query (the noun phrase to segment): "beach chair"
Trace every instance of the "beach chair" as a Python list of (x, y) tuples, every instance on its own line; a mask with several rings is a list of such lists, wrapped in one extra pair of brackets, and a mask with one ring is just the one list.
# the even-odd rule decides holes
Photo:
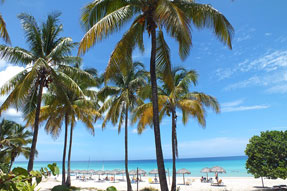
[(185, 185), (191, 185), (191, 181), (192, 182), (190, 179), (186, 179), (188, 180), (185, 182)]
[(151, 185), (152, 184), (154, 183), (151, 177), (150, 179), (149, 177), (148, 181)]
[(219, 181), (215, 183), (211, 183), (211, 186), (218, 186), (223, 185), (222, 179), (219, 180)]

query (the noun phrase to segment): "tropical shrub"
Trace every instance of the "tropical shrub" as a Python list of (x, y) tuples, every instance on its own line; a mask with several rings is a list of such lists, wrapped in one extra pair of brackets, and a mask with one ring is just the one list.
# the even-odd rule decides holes
[(51, 191), (69, 191), (69, 188), (65, 185), (60, 185), (53, 187)]
[(146, 187), (140, 190), (141, 191), (157, 191), (159, 190), (151, 187)]
[(106, 191), (117, 191), (116, 187), (112, 186), (111, 186), (107, 188)]
[[(261, 136), (253, 136), (249, 141), (246, 148), (245, 153), (248, 157), (246, 164), (246, 168), (248, 173), (253, 174), (255, 178), (264, 177), (274, 179), (278, 178), (287, 179), (287, 131), (267, 131), (265, 132), (261, 132)], [(263, 178), (262, 180), (263, 187), (264, 187)]]
[[(29, 173), (26, 169), (19, 167), (13, 169), (11, 173), (6, 173), (0, 172), (0, 191), (34, 191), (36, 187), (42, 180), (42, 178), (47, 176), (49, 171), (50, 170), (53, 175), (55, 175), (59, 174), (59, 169), (56, 165), (56, 163), (48, 164), (48, 168), (42, 168), (38, 171), (32, 171)], [(32, 181), (32, 179), (36, 179), (36, 182), (32, 184), (28, 183)]]

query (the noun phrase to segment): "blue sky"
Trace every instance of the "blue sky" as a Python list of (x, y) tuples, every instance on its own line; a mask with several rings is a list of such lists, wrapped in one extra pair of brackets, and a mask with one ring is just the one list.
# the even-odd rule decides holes
[[(286, 130), (287, 126), (286, 110), (287, 78), (287, 27), (284, 23), (287, 16), (285, 9), (287, 2), (283, 0), (274, 1), (268, 0), (237, 0), (233, 1), (229, 0), (207, 1), (202, 0), (197, 2), (210, 4), (225, 15), (234, 27), (235, 33), (233, 40), (233, 50), (230, 50), (220, 42), (209, 29), (199, 30), (193, 29), (193, 45), (190, 55), (185, 61), (181, 61), (178, 56), (177, 45), (172, 39), (167, 39), (171, 49), (171, 58), (174, 66), (183, 66), (189, 69), (195, 69), (199, 74), (199, 85), (192, 90), (201, 91), (214, 96), (218, 99), (221, 105), (221, 113), (217, 115), (209, 111), (206, 119), (207, 123), (206, 128), (202, 129), (192, 118), (185, 127), (181, 123), (179, 114), (178, 126), (179, 158), (243, 155), (249, 138), (266, 130)], [(0, 6), (0, 10), (7, 23), (7, 26), (13, 45), (27, 48), (19, 20), (15, 16), (22, 12), (30, 13), (40, 21), (44, 21), (48, 13), (52, 11), (62, 11), (61, 21), (64, 26), (63, 36), (72, 37), (74, 41), (80, 41), (84, 33), (80, 26), (79, 20), (81, 8), (90, 1), (84, 0), (71, 1), (63, 0), (9, 0)], [(95, 136), (91, 135), (79, 121), (75, 129), (73, 147), (72, 160), (119, 160), (124, 159), (124, 134), (117, 134), (117, 129), (110, 124), (102, 131), (100, 121), (95, 124)], [(84, 67), (95, 67), (102, 73), (105, 69), (109, 57), (115, 45), (129, 25), (128, 23), (123, 29), (97, 45), (84, 56)], [(153, 130), (148, 128), (141, 136), (135, 133), (135, 127), (130, 126), (129, 131), (129, 159), (151, 159), (155, 158)], [(63, 132), (58, 139), (52, 139), (41, 127), (37, 146), (39, 153), (37, 160), (61, 160), (63, 147)], [(171, 133), (170, 127), (171, 123), (170, 118), (165, 118), (161, 125), (161, 133), (163, 149), (165, 158), (171, 158), (171, 149), (170, 145)], [(22, 69), (21, 66), (15, 66), (0, 60), (0, 85)], [(148, 68), (149, 62), (150, 40), (146, 34), (145, 38), (146, 46), (146, 51), (143, 55), (136, 50), (134, 54), (134, 60), (143, 62)], [(14, 109), (10, 109), (2, 116), (21, 122), (21, 113), (17, 113)], [(17, 160), (23, 160), (22, 156)], [(3, 102), (3, 96), (0, 101)]]

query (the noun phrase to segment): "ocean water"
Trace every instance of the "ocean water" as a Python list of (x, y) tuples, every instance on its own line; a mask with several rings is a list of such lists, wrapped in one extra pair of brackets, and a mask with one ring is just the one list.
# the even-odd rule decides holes
[[(220, 174), (220, 176), (233, 177), (248, 177), (252, 175), (248, 174), (245, 168), (245, 165), (247, 158), (246, 156), (235, 156), (231, 157), (220, 157), (200, 158), (178, 159), (176, 165), (177, 169), (185, 168), (192, 172), (189, 176), (199, 177), (205, 175), (205, 174), (200, 173), (200, 170), (205, 167), (221, 166), (226, 170), (226, 174)], [(124, 169), (124, 162), (125, 161), (121, 160), (116, 161), (71, 161), (71, 168), (74, 169), (87, 170), (91, 169), (98, 170), (103, 170)], [(148, 172), (149, 171), (157, 168), (156, 160), (129, 160), (129, 170), (139, 168), (144, 170)], [(37, 170), (41, 168), (46, 166), (51, 163), (56, 162), (59, 168), (61, 169), (62, 163), (59, 161), (34, 161), (34, 169)], [(172, 170), (172, 160), (168, 159), (169, 160), (165, 160), (165, 167), (167, 171), (171, 174)], [(14, 167), (20, 167), (27, 168), (27, 162), (15, 162)]]

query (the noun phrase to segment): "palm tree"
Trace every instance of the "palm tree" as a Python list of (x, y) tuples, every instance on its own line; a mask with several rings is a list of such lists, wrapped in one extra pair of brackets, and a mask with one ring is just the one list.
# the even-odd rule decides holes
[(209, 5), (195, 3), (195, 1), (175, 0), (177, 1), (167, 0), (95, 0), (87, 5), (84, 9), (82, 15), (82, 21), (87, 30), (87, 32), (81, 41), (79, 49), (79, 53), (84, 53), (97, 42), (107, 37), (114, 32), (118, 31), (124, 24), (134, 19), (131, 26), (116, 46), (112, 54), (108, 64), (109, 72), (105, 74), (108, 79), (113, 73), (112, 67), (126, 63), (126, 59), (131, 57), (133, 49), (137, 46), (144, 52), (143, 34), (146, 30), (151, 37), (150, 77), (151, 77), (152, 94), (153, 112), (153, 120), (155, 141), (157, 161), (161, 190), (168, 190), (165, 172), (161, 143), (159, 122), (157, 88), (156, 67), (156, 63), (161, 62), (165, 65), (168, 65), (168, 61), (165, 59), (165, 55), (160, 56), (157, 52), (165, 52), (159, 44), (163, 29), (172, 37), (176, 39), (179, 44), (179, 55), (183, 60), (188, 56), (192, 42), (191, 39), (191, 22), (198, 28), (208, 27), (212, 29), (217, 37), (231, 48), (231, 37), (233, 32), (233, 28), (226, 18), (218, 11)]
[(1, 121), (0, 128), (1, 146), (0, 151), (1, 161), (4, 162), (3, 160), (10, 160), (9, 171), (11, 171), (11, 169), (15, 160), (18, 156), (22, 154), (28, 159), (31, 150), (30, 147), (25, 146), (32, 142), (31, 138), (33, 134), (27, 130), (26, 131), (25, 127), (18, 124), (12, 121), (4, 120)]
[[(35, 154), (38, 135), (40, 109), (41, 107), (43, 88), (49, 88), (49, 84), (54, 84), (55, 87), (58, 94), (66, 95), (62, 87), (67, 87), (74, 91), (79, 95), (83, 95), (83, 93), (75, 82), (68, 76), (58, 70), (58, 68), (65, 68), (67, 64), (78, 62), (80, 58), (70, 56), (72, 48), (77, 44), (73, 43), (71, 38), (59, 37), (59, 35), (63, 29), (62, 25), (58, 24), (60, 13), (53, 13), (49, 15), (46, 22), (39, 27), (34, 17), (24, 13), (23, 13), (18, 16), (22, 23), (26, 39), (30, 49), (28, 50), (18, 47), (11, 47), (4, 45), (0, 45), (0, 57), (11, 63), (25, 65), (26, 67), (23, 71), (19, 73), (3, 85), (0, 89), (0, 95), (10, 94), (9, 95), (0, 108), (0, 114), (11, 106), (15, 106), (17, 109), (21, 108), (25, 115), (28, 114), (35, 109), (36, 110), (35, 114), (33, 138), (31, 146), (31, 151), (28, 164), (28, 171), (32, 171)], [(67, 96), (65, 99), (68, 102)]]
[[(187, 124), (189, 115), (197, 119), (200, 125), (205, 126), (205, 115), (206, 113), (204, 107), (211, 107), (217, 114), (220, 110), (217, 100), (213, 97), (203, 93), (195, 92), (190, 92), (189, 89), (192, 83), (196, 85), (198, 76), (196, 72), (192, 70), (188, 71), (183, 68), (174, 68), (171, 72), (170, 78), (166, 77), (166, 73), (160, 72), (158, 74), (159, 78), (164, 82), (162, 88), (158, 88), (159, 93), (158, 94), (159, 98), (160, 118), (161, 118), (165, 115), (171, 116), (172, 120), (172, 147), (173, 169), (173, 177), (172, 182), (171, 191), (176, 191), (176, 158), (178, 157), (177, 136), (176, 130), (177, 112), (176, 114), (177, 109), (181, 110), (182, 114), (182, 120), (183, 124)], [(145, 103), (139, 107), (135, 110), (133, 118), (133, 122), (139, 121), (138, 126), (138, 131), (141, 133), (146, 126), (152, 123), (152, 114), (150, 114), (152, 109), (152, 103)], [(146, 89), (141, 91), (147, 91)]]
[(103, 104), (100, 110), (101, 113), (108, 111), (101, 126), (105, 129), (107, 121), (111, 121), (113, 125), (118, 124), (118, 131), (120, 134), (122, 124), (125, 123), (125, 168), (127, 184), (127, 190), (130, 191), (132, 190), (131, 184), (128, 171), (128, 125), (129, 111), (132, 111), (135, 107), (140, 101), (137, 97), (136, 93), (141, 87), (145, 86), (146, 82), (146, 77), (143, 64), (138, 62), (128, 62), (112, 76), (108, 79), (116, 86), (106, 86), (98, 92), (98, 97), (103, 100), (109, 97)]
[[(100, 116), (97, 110), (99, 107), (95, 99), (96, 97), (96, 92), (88, 88), (98, 86), (99, 84), (95, 73), (91, 74), (78, 68), (72, 67), (63, 67), (63, 72), (77, 83), (83, 92), (85, 96), (79, 96), (69, 89), (64, 87), (64, 91), (67, 93), (63, 96), (68, 96), (69, 104), (65, 103), (65, 98), (61, 95), (59, 95), (55, 92), (48, 93), (43, 95), (45, 105), (41, 109), (40, 121), (46, 122), (45, 126), (45, 130), (49, 133), (54, 137), (58, 136), (61, 130), (62, 122), (64, 122), (65, 129), (64, 148), (63, 152), (62, 171), (62, 185), (67, 184), (65, 185), (71, 186), (70, 175), (70, 164), (71, 160), (72, 140), (73, 130), (77, 120), (79, 120), (83, 122), (93, 134), (94, 132), (93, 122), (95, 118)], [(66, 154), (68, 134), (68, 127), (70, 124), (70, 138), (68, 158), (68, 166), (67, 181), (65, 177), (66, 172), (65, 170)], [(33, 123), (34, 117), (33, 119), (34, 113), (30, 113), (27, 117), (28, 125)], [(90, 98), (89, 101), (86, 97)]]
[[(5, 42), (11, 44), (10, 38), (6, 28), (6, 24), (3, 18), (1, 12), (0, 15), (0, 34), (1, 38), (3, 38)], [(0, 2), (2, 3), (5, 1), (3, 0)]]

